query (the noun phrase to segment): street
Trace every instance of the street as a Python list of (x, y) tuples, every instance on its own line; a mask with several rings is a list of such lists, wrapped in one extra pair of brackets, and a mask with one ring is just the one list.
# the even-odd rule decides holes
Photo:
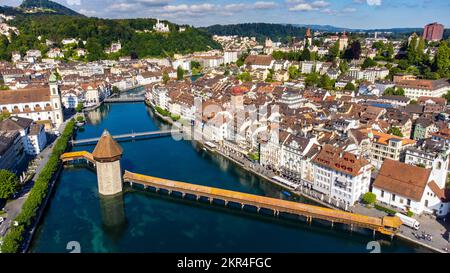
[[(404, 236), (412, 240), (420, 243), (425, 244), (442, 251), (446, 248), (450, 248), (450, 245), (448, 239), (448, 230), (450, 230), (450, 223), (442, 220), (437, 220), (433, 217), (428, 215), (421, 215), (412, 217), (420, 222), (420, 228), (418, 231), (404, 225), (401, 226), (399, 234)], [(354, 212), (357, 213), (377, 217), (382, 217), (388, 214), (373, 208), (367, 208), (359, 203), (354, 206)], [(432, 240), (430, 241), (423, 239), (417, 239), (413, 233), (417, 234), (421, 234), (423, 232), (432, 235)]]
[[(10, 228), (13, 223), (12, 222), (20, 212), (24, 203), (28, 196), (30, 191), (34, 185), (34, 181), (39, 175), (44, 167), (47, 163), (52, 153), (54, 145), (57, 139), (54, 135), (48, 135), (49, 142), (47, 146), (36, 158), (36, 167), (34, 176), (24, 184), (20, 191), (16, 194), (16, 198), (8, 201), (3, 210), (7, 213), (7, 218), (0, 225), (0, 237), (4, 237), (7, 232)], [(63, 132), (67, 123), (67, 119), (60, 127), (58, 131), (61, 133)]]

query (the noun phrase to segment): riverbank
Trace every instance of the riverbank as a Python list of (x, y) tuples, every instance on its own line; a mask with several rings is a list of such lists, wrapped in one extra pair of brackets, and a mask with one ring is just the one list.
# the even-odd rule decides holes
[[(104, 198), (98, 194), (96, 174), (92, 170), (83, 168), (64, 168), (53, 191), (53, 195), (38, 227), (29, 250), (34, 253), (67, 253), (67, 243), (76, 240), (80, 245), (83, 253), (167, 253), (180, 252), (191, 253), (202, 252), (281, 253), (367, 253), (367, 242), (373, 240), (370, 232), (350, 232), (348, 227), (340, 225), (330, 228), (319, 221), (309, 225), (301, 221), (293, 221), (272, 217), (262, 217), (254, 213), (244, 214), (230, 210), (215, 209), (207, 205), (200, 205), (139, 190), (130, 190), (117, 198)], [(219, 154), (203, 150), (200, 144), (194, 141), (188, 141), (187, 134), (182, 134), (187, 141), (176, 141), (181, 138), (178, 133), (173, 136), (120, 143), (125, 153), (121, 162), (123, 169), (173, 180), (193, 182), (200, 185), (280, 199), (309, 203), (309, 200), (299, 199), (286, 192), (280, 187), (244, 169)], [(83, 130), (78, 131), (76, 138), (80, 140), (98, 137), (106, 127), (115, 136), (131, 130), (138, 132), (167, 130), (172, 127), (163, 122), (143, 103), (110, 104), (106, 103), (93, 114), (94, 120), (88, 118)], [(386, 241), (381, 250), (385, 253), (429, 252), (421, 247), (397, 239), (391, 240), (380, 235), (377, 240)], [(73, 147), (73, 151), (92, 150), (95, 144), (83, 147)], [(240, 158), (239, 153), (230, 155), (247, 164), (247, 160)], [(262, 172), (268, 177), (272, 177), (270, 172)], [(188, 122), (185, 131), (191, 131)]]
[[(200, 144), (206, 150), (211, 153), (216, 153), (225, 158), (229, 160), (238, 166), (242, 169), (255, 175), (261, 178), (286, 190), (294, 196), (304, 198), (328, 208), (334, 209), (343, 210), (342, 208), (334, 206), (334, 205), (323, 201), (320, 197), (319, 199), (320, 194), (315, 193), (317, 197), (314, 197), (306, 193), (314, 194), (313, 190), (309, 190), (306, 188), (302, 188), (303, 192), (297, 191), (286, 185), (281, 183), (262, 173), (248, 166), (244, 163), (223, 152), (216, 148), (212, 148), (207, 145), (203, 142), (197, 140), (196, 142)], [(447, 253), (442, 250), (410, 237), (400, 233), (397, 233), (397, 238), (406, 242), (414, 244), (425, 248), (434, 252), (443, 253)], [(156, 111), (153, 104), (147, 101), (144, 102), (160, 120), (174, 126), (174, 121), (169, 117), (162, 116), (161, 114)], [(193, 134), (190, 132), (186, 132), (189, 133)]]
[[(245, 164), (234, 158), (217, 149), (213, 149), (207, 146), (204, 142), (197, 140), (196, 142), (200, 144), (204, 148), (210, 152), (214, 152), (219, 154), (225, 158), (231, 161), (237, 165), (241, 168), (267, 181), (280, 187), (295, 196), (304, 198), (328, 208), (336, 208), (336, 207), (317, 198), (311, 196), (299, 191), (296, 191), (290, 187), (271, 178), (261, 173), (256, 170), (245, 165)], [(169, 117), (166, 117), (157, 112), (154, 105), (146, 100), (145, 103), (160, 120), (167, 123), (171, 125), (175, 125), (173, 120)], [(185, 133), (192, 135), (192, 132), (182, 131)], [(304, 190), (307, 191), (306, 187)]]
[(60, 175), (63, 168), (62, 164), (60, 164), (57, 171), (49, 184), (49, 187), (48, 192), (42, 204), (39, 208), (37, 213), (36, 220), (33, 222), (29, 232), (25, 238), (24, 243), (23, 243), (21, 252), (23, 253), (27, 253), (34, 237), (36, 231), (41, 221), (43, 215), (47, 207), (49, 201), (53, 193), (53, 190), (56, 183)]
[(14, 220), (17, 224), (12, 227), (6, 235), (1, 246), (1, 252), (6, 253), (26, 252), (29, 246), (37, 226), (45, 209), (52, 192), (54, 186), (61, 171), (61, 163), (58, 157), (67, 149), (69, 140), (72, 136), (75, 128), (75, 121), (71, 120), (62, 124), (60, 129), (63, 133), (58, 137), (56, 141), (51, 147), (50, 155), (44, 160), (44, 166), (40, 172), (36, 174), (36, 179), (32, 188), (28, 196), (20, 209), (20, 213), (16, 216)]
[(103, 105), (104, 101), (101, 101), (101, 102), (97, 104), (92, 106), (86, 107), (83, 109), (83, 112), (88, 112), (93, 111), (97, 109)]

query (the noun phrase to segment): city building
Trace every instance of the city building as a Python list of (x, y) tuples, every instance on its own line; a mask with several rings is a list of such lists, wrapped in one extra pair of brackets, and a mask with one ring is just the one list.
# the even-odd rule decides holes
[(339, 38), (339, 50), (342, 51), (348, 47), (348, 35), (347, 37), (346, 32), (344, 32)]
[(314, 174), (314, 190), (318, 191), (349, 206), (351, 206), (360, 199), (363, 194), (369, 191), (371, 172), (372, 166), (368, 161), (361, 157), (338, 148), (327, 144), (322, 147), (320, 152), (313, 158)]
[(270, 69), (272, 68), (275, 61), (271, 55), (249, 55), (245, 60), (245, 64), (254, 70), (259, 69)]
[(397, 161), (403, 161), (405, 154), (404, 152), (406, 148), (413, 146), (416, 142), (413, 140), (392, 135), (373, 130), (362, 129), (358, 131), (363, 135), (367, 135), (371, 143), (370, 148), (370, 161), (375, 168), (380, 169), (385, 159), (391, 159)]
[(297, 136), (292, 134), (285, 134), (284, 139), (280, 139), (281, 145), (281, 163), (280, 167), (283, 174), (299, 183), (301, 182), (302, 176), (302, 171), (305, 167), (306, 162), (304, 159), (306, 155), (314, 145), (318, 145), (317, 139), (313, 137), (312, 138), (302, 137)]
[(46, 122), (58, 127), (62, 124), (64, 118), (62, 109), (61, 94), (58, 82), (55, 74), (52, 74), (49, 79), (49, 85), (37, 88), (31, 88), (15, 90), (6, 90), (2, 91), (2, 95), (0, 97), (0, 108), (2, 112), (9, 113), (14, 116), (22, 117), (31, 119), (35, 121), (39, 121)]
[(415, 123), (413, 134), (413, 138), (414, 140), (418, 140), (430, 138), (432, 133), (439, 131), (439, 129), (436, 125), (431, 119), (427, 118), (418, 118)]
[(170, 32), (169, 26), (167, 24), (161, 23), (159, 19), (157, 19), (157, 21), (153, 28), (154, 31), (159, 32), (165, 33)]
[(17, 166), (24, 160), (25, 156), (24, 148), (22, 143), (22, 139), (19, 132), (15, 131), (0, 131), (0, 169), (5, 169), (13, 172), (17, 172)]
[(311, 47), (313, 45), (312, 40), (312, 36), (310, 27), (309, 29), (308, 27), (305, 35), (304, 44), (306, 49), (306, 47)]
[(21, 138), (22, 146), (24, 148), (24, 152), (28, 155), (34, 156), (38, 154), (45, 148), (47, 141), (46, 134), (44, 130), (44, 126), (41, 124), (35, 124), (32, 119), (17, 117), (14, 116), (0, 122), (0, 131), (5, 132), (18, 132)]
[(439, 41), (443, 39), (444, 30), (444, 26), (435, 22), (427, 25), (424, 27), (423, 38), (424, 39), (427, 41)]
[(412, 99), (417, 100), (421, 97), (431, 97), (440, 98), (447, 93), (450, 89), (450, 84), (448, 80), (449, 79), (431, 80), (403, 79), (397, 80), (393, 79), (395, 83), (398, 88), (403, 88), (405, 92), (405, 96)]
[(431, 134), (432, 140), (443, 142), (446, 147), (450, 147), (450, 129), (448, 128), (441, 128), (440, 130), (436, 132)]
[(440, 181), (438, 174), (443, 173), (446, 178), (447, 170), (443, 165), (439, 165), (432, 169), (429, 169), (415, 166), (389, 159), (386, 159), (383, 164), (374, 182), (372, 192), (376, 195), (377, 201), (392, 206), (405, 212), (410, 211), (416, 214), (420, 214), (424, 213), (435, 214), (438, 216), (444, 216), (448, 214), (450, 207), (450, 192), (445, 187), (446, 179)]
[[(445, 147), (444, 143), (440, 141), (436, 141), (429, 139), (427, 139), (420, 142), (415, 146), (409, 147), (405, 150), (405, 163), (411, 165), (418, 166), (426, 168), (432, 168), (435, 166), (441, 165), (447, 171), (449, 167), (449, 148)], [(439, 179), (446, 179), (444, 177)]]
[(234, 63), (238, 60), (240, 53), (240, 51), (234, 50), (225, 50), (224, 53), (224, 64), (227, 64)]
[(424, 113), (438, 113), (445, 112), (447, 101), (445, 98), (439, 97), (419, 97), (417, 101), (420, 105), (424, 106)]

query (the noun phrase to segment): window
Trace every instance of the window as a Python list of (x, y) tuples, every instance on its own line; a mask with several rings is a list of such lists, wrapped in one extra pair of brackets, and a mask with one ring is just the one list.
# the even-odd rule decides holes
[(425, 200), (425, 205), (427, 208), (429, 204), (428, 200)]
[(394, 194), (392, 194), (392, 201), (395, 201), (396, 195)]
[(384, 198), (384, 193), (385, 193), (383, 189), (381, 192), (381, 197)]
[(409, 199), (407, 199), (407, 205), (410, 206), (411, 204), (411, 200)]

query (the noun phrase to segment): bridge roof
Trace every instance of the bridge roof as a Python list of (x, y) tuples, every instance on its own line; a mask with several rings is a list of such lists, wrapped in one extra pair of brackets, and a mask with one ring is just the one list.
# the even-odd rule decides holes
[(124, 177), (124, 181), (132, 181), (146, 185), (167, 188), (184, 191), (186, 190), (194, 192), (203, 196), (224, 198), (226, 200), (237, 200), (244, 203), (256, 205), (262, 205), (269, 208), (280, 209), (297, 213), (303, 215), (311, 215), (323, 219), (340, 219), (342, 222), (353, 223), (365, 226), (372, 226), (384, 230), (384, 227), (389, 227), (397, 229), (402, 223), (395, 217), (390, 217), (378, 218), (327, 208), (304, 204), (296, 202), (254, 195), (245, 193), (210, 187), (182, 182), (170, 180), (133, 173), (126, 171)]
[(123, 152), (123, 151), (121, 147), (112, 137), (109, 132), (105, 129), (105, 130), (99, 140), (92, 154), (95, 159), (100, 161), (105, 160), (116, 160), (122, 156)]

